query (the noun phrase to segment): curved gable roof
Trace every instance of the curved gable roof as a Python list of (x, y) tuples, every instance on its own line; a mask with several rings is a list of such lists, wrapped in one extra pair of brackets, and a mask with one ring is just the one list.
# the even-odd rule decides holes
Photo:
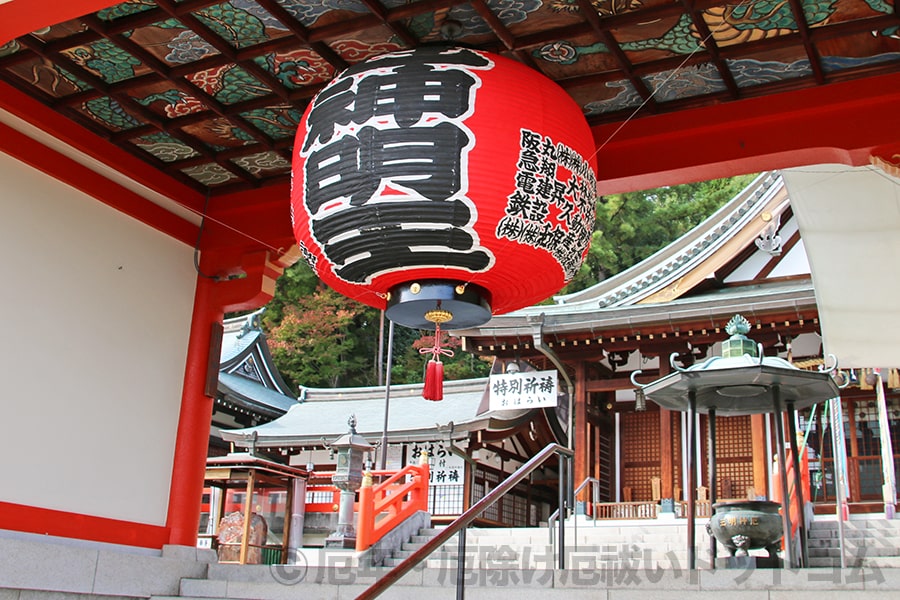
[[(302, 402), (294, 406), (283, 416), (271, 422), (254, 427), (222, 432), (223, 439), (241, 445), (248, 442), (256, 434), (256, 447), (281, 447), (321, 445), (323, 440), (331, 440), (347, 432), (349, 416), (355, 415), (357, 419), (357, 432), (373, 441), (382, 435), (385, 407), (385, 387), (370, 387), (329, 389), (321, 388), (306, 388)], [(471, 431), (482, 430), (503, 431), (513, 429), (533, 416), (535, 410), (515, 410), (477, 414), (488, 379), (448, 381), (444, 383), (444, 400), (440, 402), (426, 401), (421, 396), (422, 383), (391, 386), (388, 420), (388, 427), (391, 443), (467, 438)]]
[(599, 308), (623, 307), (639, 303), (669, 301), (684, 295), (731, 258), (738, 249), (761, 234), (769, 225), (769, 221), (759, 218), (762, 214), (780, 212), (789, 201), (780, 173), (768, 172), (760, 175), (737, 196), (685, 235), (634, 266), (581, 292), (554, 297), (556, 304), (564, 306), (589, 301)]
[(227, 374), (254, 382), (265, 390), (272, 390), (293, 400), (295, 396), (288, 385), (283, 380), (271, 357), (265, 335), (261, 328), (260, 318), (266, 309), (263, 308), (248, 314), (223, 321), (223, 334), (220, 358), (220, 375)]

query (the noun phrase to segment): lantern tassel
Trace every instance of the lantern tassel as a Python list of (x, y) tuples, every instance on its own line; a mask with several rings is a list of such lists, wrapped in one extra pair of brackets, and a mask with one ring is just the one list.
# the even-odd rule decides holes
[(427, 364), (423, 391), (422, 396), (425, 400), (434, 401), (441, 401), (443, 398), (443, 363), (437, 360), (429, 360)]
[(426, 314), (426, 319), (435, 323), (434, 347), (420, 349), (420, 353), (433, 355), (426, 365), (424, 386), (422, 396), (425, 400), (438, 401), (443, 400), (443, 365), (440, 359), (442, 355), (453, 356), (453, 350), (442, 348), (440, 323), (449, 320), (453, 316), (448, 312), (439, 309)]

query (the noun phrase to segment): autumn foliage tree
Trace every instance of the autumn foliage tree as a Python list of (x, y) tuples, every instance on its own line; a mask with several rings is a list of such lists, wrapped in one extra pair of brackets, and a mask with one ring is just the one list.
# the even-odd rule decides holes
[(359, 374), (367, 368), (367, 359), (358, 352), (359, 343), (354, 331), (360, 308), (349, 300), (329, 289), (320, 288), (301, 298), (296, 303), (284, 306), (281, 321), (268, 332), (270, 350), (283, 375), (293, 384), (314, 387), (334, 387), (344, 385), (358, 378)]

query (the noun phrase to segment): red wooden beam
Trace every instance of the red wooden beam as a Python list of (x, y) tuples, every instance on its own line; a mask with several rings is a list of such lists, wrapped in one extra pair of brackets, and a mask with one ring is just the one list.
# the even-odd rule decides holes
[(834, 163), (856, 166), (868, 164), (870, 155), (880, 147), (900, 144), (900, 119), (896, 119), (896, 108), (900, 103), (900, 72), (886, 75), (810, 88), (712, 106), (646, 117), (624, 123), (613, 123), (595, 126), (593, 130), (598, 149), (598, 188), (602, 195), (719, 178), (767, 170), (815, 164)]
[(5, 502), (0, 502), (0, 529), (125, 545), (159, 549), (169, 542), (169, 532), (166, 527), (83, 514)]
[(31, 0), (12, 0), (0, 5), (0, 45), (18, 37), (46, 27), (118, 4), (118, 0), (42, 0), (38, 2)]

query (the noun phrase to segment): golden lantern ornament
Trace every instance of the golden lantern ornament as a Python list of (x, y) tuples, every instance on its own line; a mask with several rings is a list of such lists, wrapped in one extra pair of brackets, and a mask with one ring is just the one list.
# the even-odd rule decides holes
[(447, 348), (443, 348), (441, 342), (441, 324), (451, 321), (454, 316), (449, 311), (438, 308), (425, 312), (424, 318), (434, 325), (435, 330), (433, 347), (420, 349), (420, 354), (432, 354), (427, 364), (423, 391), (422, 395), (425, 400), (438, 401), (443, 400), (443, 364), (441, 360), (442, 355), (453, 357), (454, 352)]

